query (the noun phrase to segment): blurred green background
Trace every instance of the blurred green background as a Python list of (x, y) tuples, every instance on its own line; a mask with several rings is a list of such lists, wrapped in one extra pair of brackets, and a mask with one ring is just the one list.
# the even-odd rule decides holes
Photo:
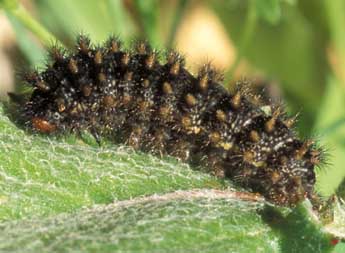
[(261, 88), (265, 88), (265, 92), (274, 101), (283, 101), (291, 115), (299, 114), (296, 127), (302, 138), (316, 138), (327, 150), (327, 163), (318, 170), (318, 190), (327, 196), (333, 193), (345, 176), (345, 106), (345, 0), (223, 0), (203, 1), (181, 0), (166, 1), (150, 0), (27, 0), (20, 1), (10, 0), (0, 0), (0, 89), (1, 99), (6, 100), (8, 91), (19, 91), (23, 89), (23, 85), (16, 74), (24, 69), (37, 67), (42, 68), (46, 62), (46, 48), (51, 44), (60, 43), (69, 48), (73, 48), (74, 38), (80, 31), (89, 34), (95, 44), (100, 44), (111, 34), (119, 35), (128, 46), (134, 38), (146, 38), (157, 48), (161, 50), (172, 47), (179, 49), (186, 57), (188, 67), (195, 72), (197, 67), (210, 60), (217, 68), (224, 70), (226, 78), (224, 85), (229, 87), (238, 79), (245, 78)]

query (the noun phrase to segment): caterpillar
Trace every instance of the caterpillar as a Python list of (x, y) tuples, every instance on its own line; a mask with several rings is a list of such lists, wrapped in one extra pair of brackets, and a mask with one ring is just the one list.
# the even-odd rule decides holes
[(49, 134), (89, 131), (96, 139), (105, 138), (113, 142), (127, 144), (135, 149), (160, 155), (170, 155), (186, 162), (205, 166), (216, 176), (228, 178), (246, 189), (264, 196), (267, 201), (280, 206), (294, 206), (306, 198), (314, 198), (315, 173), (314, 168), (319, 165), (322, 157), (322, 150), (311, 140), (299, 140), (292, 126), (295, 118), (290, 118), (280, 106), (269, 105), (264, 107), (258, 98), (247, 90), (249, 86), (240, 81), (231, 92), (222, 86), (223, 78), (210, 64), (203, 65), (195, 76), (185, 68), (185, 59), (175, 51), (167, 51), (165, 60), (161, 60), (162, 54), (151, 48), (149, 44), (143, 41), (138, 41), (129, 49), (124, 49), (120, 40), (116, 37), (111, 37), (101, 46), (92, 46), (89, 37), (82, 35), (77, 38), (76, 49), (71, 51), (56, 47), (50, 49), (51, 63), (42, 71), (33, 71), (25, 75), (24, 81), (34, 87), (32, 93), (24, 105), (21, 113), (26, 126), (34, 131)]

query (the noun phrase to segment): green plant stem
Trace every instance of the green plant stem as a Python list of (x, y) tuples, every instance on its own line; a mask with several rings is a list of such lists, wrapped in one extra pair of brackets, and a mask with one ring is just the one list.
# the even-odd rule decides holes
[(327, 15), (328, 24), (331, 36), (332, 41), (337, 57), (339, 67), (336, 69), (340, 69), (340, 76), (338, 76), (341, 80), (344, 87), (345, 87), (345, 25), (344, 27), (345, 21), (345, 2), (342, 0), (333, 0), (331, 1), (324, 1), (325, 10)]
[(46, 53), (42, 46), (40, 45), (35, 41), (31, 39), (28, 39), (29, 35), (29, 31), (27, 31), (23, 25), (14, 17), (9, 13), (8, 12), (7, 16), (16, 34), (16, 39), (18, 46), (23, 53), (26, 57), (32, 66), (41, 67), (43, 67), (45, 63), (44, 61), (46, 58)]
[(173, 46), (173, 43), (176, 35), (177, 29), (178, 28), (180, 24), (186, 8), (187, 4), (187, 0), (179, 0), (177, 5), (176, 10), (174, 15), (172, 24), (169, 35), (168, 36), (167, 43), (167, 47), (170, 48)]
[(53, 43), (62, 45), (62, 43), (58, 41), (56, 37), (54, 36), (49, 32), (38, 22), (31, 16), (21, 4), (19, 4), (14, 8), (6, 8), (6, 5), (5, 7), (5, 11), (9, 14), (16, 18), (23, 26), (30, 30), (33, 34), (37, 36), (44, 46), (49, 47), (53, 44)]
[(99, 7), (101, 12), (104, 17), (102, 18), (111, 24), (112, 22), (112, 11), (111, 4), (109, 0), (99, 0)]
[(243, 32), (237, 52), (237, 54), (235, 60), (230, 69), (226, 75), (229, 79), (233, 77), (236, 70), (242, 59), (254, 32), (256, 25), (257, 16), (256, 9), (255, 0), (250, 0), (248, 6), (245, 23), (243, 27)]
[(152, 45), (156, 46), (160, 45), (160, 40), (158, 32), (158, 2), (155, 0), (147, 0), (143, 1), (139, 0), (135, 0), (137, 1), (133, 1), (135, 7), (138, 15), (139, 15), (139, 20), (138, 24), (141, 25), (144, 30), (145, 38), (146, 36), (151, 44)]
[(128, 29), (128, 19), (126, 15), (126, 10), (123, 1), (115, 0), (104, 0), (107, 10), (109, 18), (110, 16), (111, 24), (116, 26), (116, 30), (119, 34), (121, 37), (121, 39), (127, 42), (130, 38), (130, 29)]

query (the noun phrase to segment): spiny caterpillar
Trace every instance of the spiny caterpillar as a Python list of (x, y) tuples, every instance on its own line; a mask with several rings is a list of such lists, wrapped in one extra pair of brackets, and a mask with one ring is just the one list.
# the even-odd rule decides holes
[(185, 69), (183, 57), (174, 51), (168, 51), (165, 62), (159, 61), (159, 53), (144, 42), (137, 42), (131, 50), (121, 49), (121, 42), (113, 36), (101, 47), (92, 46), (87, 36), (78, 36), (75, 53), (54, 47), (51, 52), (52, 63), (42, 72), (36, 71), (26, 75), (25, 80), (34, 87), (31, 97), (25, 104), (23, 111), (24, 120), (30, 129), (47, 134), (56, 133), (90, 131), (98, 141), (100, 137), (119, 143), (124, 143), (136, 149), (160, 155), (171, 155), (187, 162), (206, 166), (215, 175), (228, 178), (245, 188), (263, 195), (269, 202), (284, 206), (293, 206), (306, 198), (313, 199), (315, 179), (314, 167), (320, 163), (321, 152), (312, 141), (300, 141), (292, 129), (293, 119), (289, 119), (280, 106), (265, 106), (271, 110), (262, 110), (263, 106), (248, 91), (245, 85), (238, 84), (232, 93), (221, 86), (222, 78), (210, 64), (205, 64), (195, 77)]

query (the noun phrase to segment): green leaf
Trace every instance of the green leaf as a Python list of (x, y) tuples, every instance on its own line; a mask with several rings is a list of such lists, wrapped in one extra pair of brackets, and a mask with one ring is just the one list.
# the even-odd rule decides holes
[(28, 32), (20, 22), (14, 17), (9, 13), (8, 18), (11, 23), (16, 35), (17, 42), (20, 49), (26, 57), (31, 65), (36, 67), (38, 68), (43, 67), (45, 63), (44, 62), (46, 58), (46, 54), (45, 50), (36, 43), (32, 38)]
[(140, 16), (139, 17), (139, 21), (143, 26), (145, 36), (153, 46), (161, 45), (160, 41), (159, 30), (158, 24), (159, 25), (158, 19), (159, 11), (159, 4), (157, 0), (148, 0), (144, 1), (138, 0), (134, 0), (136, 1), (133, 1)]
[(340, 244), (336, 245), (335, 249), (331, 252), (333, 253), (345, 253), (345, 243), (338, 243)]
[(256, 7), (258, 16), (262, 18), (271, 24), (277, 24), (281, 17), (281, 11), (280, 4), (280, 0), (255, 0), (256, 2)]
[(230, 184), (200, 171), (194, 171), (185, 164), (179, 163), (174, 159), (170, 158), (160, 159), (153, 156), (132, 151), (128, 148), (120, 146), (93, 147), (82, 143), (72, 136), (63, 141), (51, 138), (29, 135), (19, 129), (4, 115), (1, 106), (0, 114), (0, 220), (7, 220), (37, 216), (42, 216), (75, 210), (83, 206), (90, 206), (96, 204), (107, 204), (117, 200), (127, 199), (139, 196), (185, 189), (198, 188), (210, 188), (223, 189)]
[(268, 206), (263, 211), (263, 217), (271, 226), (276, 231), (280, 232), (281, 240), (280, 248), (281, 252), (325, 252), (330, 251), (333, 247), (331, 244), (332, 239), (336, 237), (329, 235), (325, 235), (323, 230), (320, 230), (320, 224), (315, 224), (311, 216), (310, 211), (309, 204), (306, 202), (299, 205), (294, 209), (286, 214), (283, 214), (273, 207)]
[[(299, 252), (329, 252), (333, 247), (329, 242), (332, 237), (321, 229), (321, 225), (310, 216), (310, 208), (302, 206), (294, 210), (268, 207), (263, 201), (256, 202), (246, 193), (236, 191), (229, 182), (218, 179), (204, 172), (193, 170), (188, 166), (171, 158), (160, 158), (137, 152), (125, 147), (105, 144), (101, 147), (88, 145), (73, 136), (61, 138), (33, 135), (17, 128), (9, 119), (1, 105), (0, 110), (0, 251), (25, 252), (59, 252), (63, 251), (102, 252), (124, 251), (137, 252), (196, 250), (207, 252), (252, 252), (256, 250), (264, 252)], [(290, 233), (298, 236), (291, 237)]]
[[(271, 208), (265, 209), (262, 204), (245, 202), (225, 197), (217, 197), (217, 193), (202, 191), (203, 197), (199, 196), (194, 192), (182, 192), (118, 202), (113, 204), (97, 206), (89, 209), (84, 209), (76, 213), (68, 214), (63, 214), (47, 218), (0, 223), (0, 250), (6, 251), (39, 252), (59, 252), (63, 251), (100, 252), (177, 252), (185, 251), (208, 252), (303, 252), (323, 253), (328, 252), (334, 247), (329, 243), (331, 238), (319, 230), (315, 230), (315, 225), (310, 223), (303, 207), (291, 212), (285, 217), (278, 217), (279, 212)], [(287, 225), (287, 230), (279, 232), (265, 224), (260, 213), (266, 213), (277, 222)], [(301, 223), (306, 227), (301, 227)]]
[[(279, 241), (273, 231), (263, 223), (259, 215), (254, 211), (259, 208), (257, 204), (244, 203), (225, 199), (211, 199), (203, 198), (197, 199), (187, 198), (175, 199), (171, 197), (159, 199), (157, 196), (155, 200), (138, 200), (128, 201), (87, 209), (74, 214), (61, 215), (51, 218), (40, 220), (9, 222), (0, 224), (0, 251), (45, 252), (77, 251), (88, 252), (176, 252), (186, 251), (201, 252), (279, 252)], [(260, 247), (260, 251), (255, 250)]]
[(320, 104), (320, 109), (315, 128), (315, 132), (319, 133), (320, 137), (319, 138), (321, 143), (324, 147), (329, 149), (329, 156), (326, 156), (326, 162), (332, 166), (323, 166), (327, 168), (321, 167), (318, 172), (317, 185), (320, 192), (327, 196), (334, 194), (338, 186), (345, 177), (345, 172), (344, 168), (345, 160), (345, 124), (341, 123), (345, 113), (345, 95), (344, 90), (341, 84), (334, 76), (330, 76), (327, 85), (323, 101)]

